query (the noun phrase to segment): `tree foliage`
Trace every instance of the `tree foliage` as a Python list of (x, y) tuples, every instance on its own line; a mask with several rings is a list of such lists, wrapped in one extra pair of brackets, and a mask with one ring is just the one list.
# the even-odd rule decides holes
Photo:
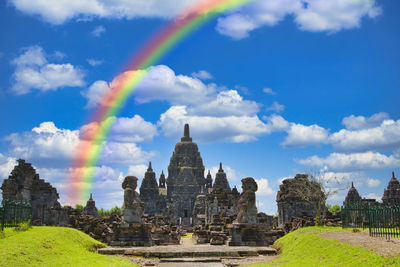
[(100, 217), (104, 216), (108, 216), (112, 214), (113, 213), (117, 213), (115, 214), (121, 215), (122, 213), (121, 209), (117, 206), (114, 207), (109, 210), (105, 210), (102, 208), (98, 210), (98, 214)]

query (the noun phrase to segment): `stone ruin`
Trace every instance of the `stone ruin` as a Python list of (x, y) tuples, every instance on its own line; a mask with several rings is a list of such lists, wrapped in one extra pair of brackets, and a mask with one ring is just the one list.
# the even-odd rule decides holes
[(165, 196), (162, 194), (160, 194), (160, 188), (165, 188), (165, 177), (163, 173), (160, 178), (160, 186), (157, 182), (156, 177), (151, 165), (151, 162), (149, 162), (149, 166), (145, 174), (141, 184), (140, 191), (140, 198), (145, 204), (145, 208), (144, 213), (151, 216), (161, 215), (164, 210), (166, 206)]
[(400, 205), (400, 184), (396, 177), (395, 176), (394, 172), (392, 172), (392, 177), (388, 184), (387, 188), (384, 191), (384, 193), (382, 199), (384, 205), (391, 206), (396, 205)]
[(243, 190), (237, 202), (237, 206), (238, 212), (237, 216), (232, 225), (230, 231), (231, 236), (231, 240), (229, 243), (230, 246), (263, 246), (271, 244), (266, 238), (267, 226), (257, 222), (257, 218), (256, 197), (255, 193), (258, 189), (257, 183), (255, 181), (251, 176), (246, 178), (242, 179), (242, 188)]
[(150, 246), (154, 244), (151, 237), (151, 225), (142, 221), (143, 211), (144, 213), (145, 205), (141, 200), (138, 193), (136, 191), (138, 177), (133, 176), (126, 176), (122, 184), (122, 188), (124, 189), (124, 201), (122, 207), (122, 223), (115, 227), (113, 241), (111, 241), (111, 245), (116, 246)]
[(92, 193), (91, 192), (90, 197), (82, 211), (83, 214), (90, 215), (94, 217), (98, 217), (98, 211), (95, 205), (95, 202), (92, 197)]
[(278, 207), (278, 226), (283, 227), (285, 223), (290, 223), (292, 217), (308, 217), (315, 218), (316, 214), (316, 209), (309, 201), (305, 200), (312, 197), (312, 194), (324, 194), (319, 188), (319, 192), (314, 192), (318, 186), (314, 187), (313, 184), (314, 182), (309, 180), (307, 174), (298, 174), (293, 178), (289, 179), (285, 179), (280, 186), (280, 190), (278, 191), (276, 200)]
[(26, 201), (31, 203), (33, 211), (32, 218), (32, 223), (36, 225), (53, 225), (68, 226), (68, 217), (67, 212), (63, 209), (58, 201), (59, 197), (56, 189), (39, 177), (35, 170), (30, 163), (27, 163), (22, 159), (17, 160), (18, 164), (14, 168), (8, 178), (4, 180), (1, 187), (3, 200), (11, 200)]

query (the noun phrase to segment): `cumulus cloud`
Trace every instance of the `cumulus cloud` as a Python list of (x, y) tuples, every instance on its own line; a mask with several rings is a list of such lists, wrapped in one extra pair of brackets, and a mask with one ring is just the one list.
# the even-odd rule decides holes
[(393, 151), (400, 147), (400, 120), (395, 121), (387, 118), (387, 114), (379, 113), (367, 118), (360, 116), (356, 117), (352, 116), (345, 118), (342, 122), (350, 129), (343, 129), (338, 132), (334, 133), (330, 136), (330, 141), (335, 149), (342, 151), (357, 151), (374, 150), (379, 149)]
[(61, 24), (74, 18), (79, 19), (91, 17), (118, 19), (130, 19), (140, 17), (172, 18), (180, 13), (191, 5), (198, 2), (195, 0), (187, 0), (149, 1), (132, 1), (110, 0), (63, 0), (55, 1), (50, 4), (46, 1), (42, 0), (33, 1), (29, 0), (10, 0), (17, 10), (32, 15), (38, 15), (44, 20), (53, 24)]
[(380, 126), (382, 122), (389, 119), (389, 115), (388, 114), (383, 112), (379, 112), (379, 113), (374, 114), (369, 117), (351, 115), (347, 117), (343, 118), (342, 123), (348, 130), (361, 130), (365, 129), (374, 128)]
[(105, 27), (101, 25), (96, 27), (92, 30), (94, 31), (91, 31), (91, 35), (95, 37), (99, 37), (105, 33), (106, 31)]
[(28, 93), (33, 90), (45, 91), (54, 90), (65, 87), (81, 87), (85, 84), (83, 79), (85, 75), (82, 70), (68, 63), (64, 64), (57, 64), (47, 63), (46, 56), (43, 50), (40, 46), (32, 46), (24, 49), (22, 54), (10, 62), (15, 66), (15, 70), (12, 76), (12, 91), (19, 95)]
[(369, 152), (345, 154), (341, 153), (331, 153), (328, 157), (324, 158), (317, 156), (312, 156), (304, 159), (300, 159), (296, 160), (298, 163), (309, 166), (316, 167), (323, 167), (325, 166), (334, 171), (345, 171), (366, 170), (377, 169), (392, 168), (400, 166), (400, 158), (397, 158), (392, 155), (389, 156), (376, 152), (367, 151)]
[(2, 180), (7, 179), (10, 174), (12, 170), (16, 164), (16, 158), (10, 157), (8, 157), (0, 153), (0, 184), (2, 184)]
[(274, 130), (273, 125), (266, 124), (259, 119), (256, 115), (250, 116), (246, 115), (240, 116), (227, 116), (223, 117), (201, 116), (190, 114), (186, 106), (171, 106), (165, 113), (161, 114), (159, 123), (158, 124), (161, 128), (162, 132), (168, 137), (172, 139), (176, 139), (180, 137), (182, 133), (181, 132), (185, 123), (189, 123), (193, 133), (195, 133), (194, 138), (200, 142), (219, 142), (223, 141), (232, 142), (247, 142), (255, 140), (261, 135), (270, 133)]
[(270, 186), (268, 179), (264, 178), (260, 178), (262, 179), (256, 179), (256, 180), (258, 187), (258, 191), (256, 192), (257, 196), (271, 196), (275, 195), (275, 192)]
[(200, 71), (192, 73), (191, 76), (195, 78), (202, 79), (200, 80), (205, 80), (212, 79), (213, 77), (210, 73), (204, 70), (200, 70)]
[(138, 165), (133, 165), (129, 166), (127, 175), (135, 176), (140, 179), (142, 179), (143, 178), (146, 171), (147, 171), (148, 165), (142, 164), (136, 164)]
[(374, 18), (381, 14), (381, 9), (376, 4), (375, 0), (356, 1), (352, 0), (334, 0), (330, 1), (320, 0), (278, 0), (274, 1), (266, 0), (261, 1), (255, 1), (219, 19), (216, 28), (219, 33), (232, 37), (234, 39), (240, 39), (248, 37), (251, 31), (265, 26), (271, 27), (276, 25), (288, 15), (292, 16), (299, 29), (309, 31), (317, 32), (321, 31), (334, 32), (346, 29), (357, 28), (361, 26), (361, 20), (365, 17), (370, 18)]
[(313, 125), (307, 126), (301, 124), (291, 123), (288, 132), (287, 130), (288, 136), (284, 140), (282, 144), (285, 147), (304, 147), (312, 145), (318, 145), (322, 143), (326, 143), (329, 135), (329, 131), (317, 125)]
[[(78, 145), (83, 136), (88, 136), (99, 126), (93, 123), (84, 126), (79, 130), (60, 129), (52, 122), (42, 122), (39, 127), (34, 127), (31, 131), (19, 133), (14, 133), (4, 138), (9, 142), (9, 155), (15, 158), (23, 158), (31, 161), (39, 166), (49, 168), (57, 167), (58, 168), (67, 166), (74, 155)], [(135, 143), (151, 141), (157, 133), (156, 126), (146, 121), (137, 114), (131, 118), (116, 118), (114, 126), (111, 128), (110, 137), (103, 145), (103, 150), (100, 156), (100, 163), (105, 165), (121, 163), (131, 165), (146, 162), (157, 153), (144, 151)]]

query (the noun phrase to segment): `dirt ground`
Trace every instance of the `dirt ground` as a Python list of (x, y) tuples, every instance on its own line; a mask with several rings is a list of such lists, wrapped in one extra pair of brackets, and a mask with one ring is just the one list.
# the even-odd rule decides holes
[(351, 245), (364, 248), (373, 251), (378, 254), (384, 256), (389, 257), (398, 256), (400, 253), (400, 238), (391, 238), (390, 240), (386, 240), (386, 238), (382, 237), (370, 237), (368, 231), (363, 231), (357, 232), (333, 232), (335, 231), (329, 232), (323, 232), (319, 233), (322, 237), (326, 238), (335, 239), (341, 242)]

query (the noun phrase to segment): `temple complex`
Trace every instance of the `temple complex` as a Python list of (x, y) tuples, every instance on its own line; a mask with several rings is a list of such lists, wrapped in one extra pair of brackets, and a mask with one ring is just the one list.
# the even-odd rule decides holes
[(346, 206), (354, 204), (361, 203), (362, 201), (362, 199), (357, 190), (354, 186), (353, 181), (351, 187), (349, 190), (344, 202), (343, 201), (343, 206)]
[(1, 187), (2, 191), (2, 200), (10, 200), (23, 201), (31, 203), (33, 212), (32, 217), (32, 221), (37, 224), (54, 225), (68, 225), (68, 217), (66, 212), (61, 207), (60, 203), (58, 202), (59, 196), (56, 189), (47, 182), (40, 178), (30, 163), (25, 162), (25, 160), (19, 159), (17, 164), (12, 171), (8, 179), (5, 179)]
[[(157, 185), (156, 175), (152, 169), (151, 162), (149, 163), (149, 167), (144, 176), (140, 189), (140, 198), (145, 204), (145, 214), (152, 216), (168, 213), (175, 215), (173, 219), (175, 224), (193, 225), (195, 220), (204, 222), (208, 219), (211, 220), (212, 215), (221, 212), (228, 214), (234, 214), (236, 211), (236, 201), (238, 197), (238, 192), (232, 193), (226, 174), (223, 169), (221, 162), (214, 183), (209, 170), (206, 179), (204, 176), (205, 168), (197, 144), (192, 141), (190, 134), (189, 125), (185, 123), (184, 130), (184, 135), (176, 145), (168, 167), (168, 178), (166, 179), (164, 173), (161, 174)], [(217, 208), (212, 209), (213, 205)]]
[(395, 176), (393, 171), (392, 173), (392, 177), (388, 184), (387, 188), (384, 191), (384, 193), (382, 199), (384, 205), (388, 205), (391, 206), (396, 205), (400, 205), (400, 184), (396, 177)]

